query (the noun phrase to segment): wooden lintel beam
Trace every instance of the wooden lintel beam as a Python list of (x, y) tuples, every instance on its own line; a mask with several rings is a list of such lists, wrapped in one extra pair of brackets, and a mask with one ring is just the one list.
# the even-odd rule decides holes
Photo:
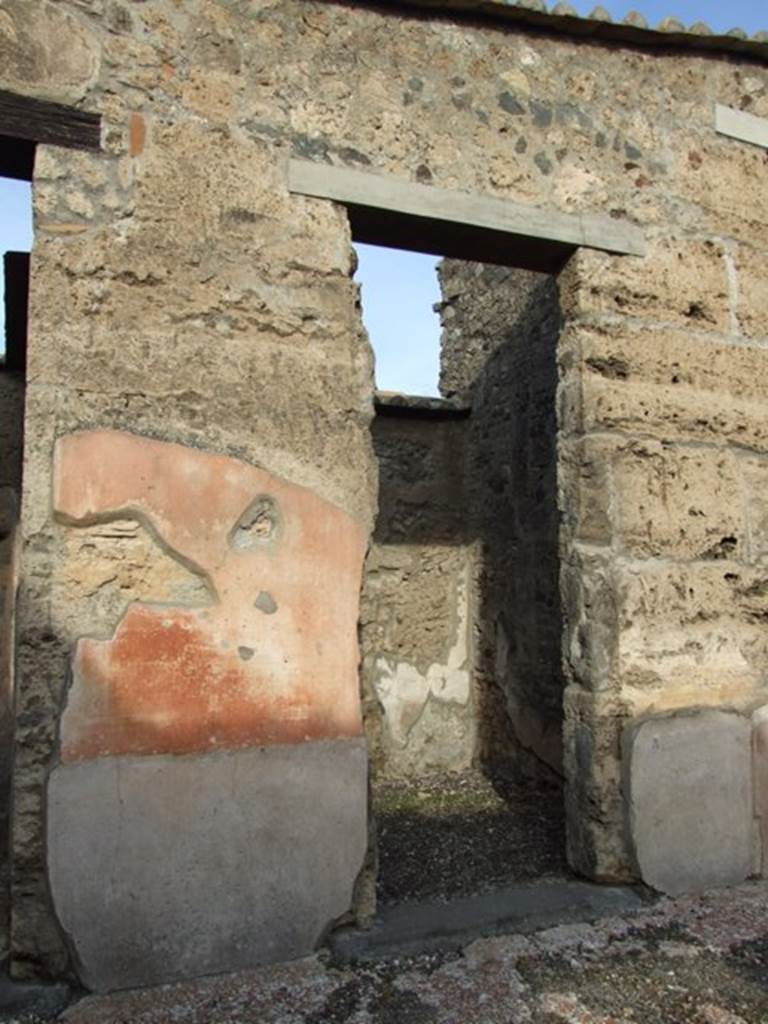
[[(33, 143), (41, 143), (77, 149), (96, 150), (100, 149), (101, 115), (51, 102), (23, 96), (4, 90), (0, 90), (0, 135)], [(7, 139), (2, 143), (7, 146)]]

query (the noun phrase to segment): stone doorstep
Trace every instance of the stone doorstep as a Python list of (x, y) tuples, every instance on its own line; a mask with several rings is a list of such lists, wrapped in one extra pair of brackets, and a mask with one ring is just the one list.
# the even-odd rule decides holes
[(477, 938), (513, 933), (526, 934), (563, 924), (589, 923), (606, 916), (633, 914), (646, 906), (651, 898), (644, 887), (607, 886), (579, 881), (566, 880), (557, 882), (509, 886), (486, 893), (447, 902), (408, 903), (385, 908), (369, 929), (343, 927), (330, 935), (327, 944), (336, 961), (343, 963), (378, 959), (391, 956), (458, 950)]
[[(505, 887), (491, 892), (444, 903), (432, 902), (403, 904), (385, 909), (370, 930), (343, 928), (329, 936), (328, 945), (335, 961), (346, 963), (375, 960), (397, 955), (459, 950), (475, 939), (507, 933), (526, 934), (563, 924), (590, 923), (602, 917), (632, 914), (649, 905), (647, 890), (628, 886), (610, 887), (578, 881), (559, 881)], [(21, 1014), (47, 1019), (57, 1017), (79, 994), (65, 984), (43, 985), (19, 983), (2, 974), (0, 978), (0, 1021), (14, 1020)]]

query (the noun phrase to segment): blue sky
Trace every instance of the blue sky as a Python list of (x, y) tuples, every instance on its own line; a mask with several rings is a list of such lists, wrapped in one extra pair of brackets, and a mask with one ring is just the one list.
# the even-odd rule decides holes
[[(610, 0), (602, 4), (615, 20), (621, 20), (629, 10), (634, 9), (643, 14), (652, 26), (667, 16), (674, 16), (687, 25), (700, 21), (708, 23), (713, 30), (726, 31), (734, 27), (740, 27), (751, 33), (768, 28), (768, 7), (763, 0), (681, 0), (639, 0), (635, 3), (615, 3)], [(569, 0), (579, 13), (586, 16), (597, 4), (580, 0)]]
[[(431, 307), (439, 299), (434, 258), (359, 245), (360, 266), (356, 279), (361, 282), (364, 318), (377, 356), (377, 383), (380, 388), (420, 394), (436, 394), (439, 342), (439, 322)], [(717, 32), (738, 26), (751, 33), (768, 27), (768, 0), (650, 0), (617, 3), (606, 0), (602, 4), (617, 21), (631, 9), (641, 11), (652, 26), (670, 14), (688, 25), (698, 20), (706, 21)], [(30, 249), (32, 236), (29, 185), (0, 179), (0, 251)], [(596, 3), (570, 0), (580, 14), (588, 15)], [(0, 301), (0, 352), (4, 346), (4, 309)]]

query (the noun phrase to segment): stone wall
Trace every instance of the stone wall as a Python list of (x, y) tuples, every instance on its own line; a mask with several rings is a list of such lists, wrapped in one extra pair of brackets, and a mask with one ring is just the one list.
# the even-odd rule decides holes
[[(72, 965), (91, 988), (119, 987), (302, 954), (349, 908), (366, 844), (366, 769), (360, 721), (356, 619), (363, 555), (374, 508), (376, 483), (369, 429), (372, 407), (372, 360), (356, 308), (349, 229), (343, 209), (288, 195), (283, 171), (284, 147), (235, 125), (233, 82), (264, 44), (259, 28), (217, 4), (162, 7), (47, 4), (10, 3), (2, 9), (17, 31), (2, 73), (4, 86), (98, 109), (104, 115), (103, 150), (95, 155), (38, 146), (34, 194), (36, 230), (31, 287), (26, 424), (23, 579), (20, 591), (12, 926), (16, 973), (62, 974)], [(170, 707), (160, 684), (175, 663), (203, 692)], [(186, 852), (201, 872), (193, 906), (188, 899)], [(260, 540), (280, 554), (278, 575), (257, 558)], [(259, 510), (261, 496), (275, 502), (274, 537)], [(92, 459), (70, 456), (83, 436)], [(105, 885), (114, 893), (108, 914), (102, 905)], [(332, 714), (342, 690), (344, 721)], [(77, 845), (97, 833), (106, 844)], [(255, 811), (241, 823), (242, 806)]]
[(433, 402), (437, 418), (425, 418), (405, 402), (398, 408), (376, 417), (371, 428), (379, 467), (379, 513), (367, 560), (361, 615), (361, 638), (366, 728), (374, 770), (388, 774), (413, 775), (424, 769), (461, 769), (471, 764), (477, 744), (477, 710), (474, 689), (472, 624), (470, 606), (473, 553), (464, 476), (464, 445), (468, 420), (451, 418), (451, 408), (440, 413), (438, 402)]
[[(368, 427), (372, 412), (371, 360), (355, 304), (348, 220), (341, 206), (288, 193), (285, 161), (289, 154), (567, 213), (602, 212), (636, 223), (647, 238), (645, 258), (579, 251), (559, 278), (564, 322), (558, 350), (560, 553), (566, 647), (565, 746), (571, 863), (597, 879), (637, 874), (620, 752), (626, 723), (704, 705), (746, 714), (766, 699), (764, 463), (768, 455), (763, 386), (768, 355), (764, 264), (768, 203), (763, 150), (714, 133), (714, 102), (768, 116), (768, 70), (761, 58), (585, 40), (556, 31), (454, 13), (303, 0), (123, 2), (119, 0), (4, 0), (0, 30), (0, 87), (85, 108), (103, 116), (102, 151), (90, 155), (38, 146), (24, 473), (23, 561), (19, 609), (17, 754), (14, 835), (14, 970), (59, 974), (79, 957), (77, 933), (68, 949), (51, 902), (47, 866), (77, 863), (78, 851), (49, 826), (54, 849), (45, 849), (46, 823), (80, 822), (85, 780), (96, 788), (88, 828), (113, 827), (120, 802), (106, 756), (62, 767), (58, 753), (72, 652), (78, 640), (109, 641), (128, 602), (148, 600), (142, 569), (104, 570), (98, 596), (83, 592), (78, 580), (81, 542), (93, 530), (99, 559), (130, 561), (133, 541), (105, 520), (132, 520), (140, 562), (149, 558), (153, 592), (175, 592), (189, 557), (170, 556), (163, 526), (115, 508), (72, 521), (51, 507), (56, 440), (83, 429), (126, 433), (234, 462), (243, 475), (258, 471), (327, 503), (366, 543), (375, 507), (375, 468)], [(318, 789), (332, 811), (314, 862), (334, 865), (342, 848), (350, 856), (311, 915), (312, 928), (241, 952), (250, 961), (309, 947), (330, 915), (349, 901), (363, 817), (358, 790), (337, 799), (334, 781), (346, 755), (354, 779), (365, 778), (358, 740), (337, 739), (346, 754), (311, 743), (274, 745), (264, 779), (285, 779), (285, 751), (293, 751), (296, 818), (284, 815), (286, 851), (303, 845), (301, 772), (327, 780)], [(131, 781), (131, 821), (141, 821), (143, 771), (168, 766), (158, 793), (192, 791), (209, 756), (213, 805), (234, 779), (252, 778), (254, 749), (247, 747), (204, 754), (124, 754)], [(167, 958), (170, 973), (195, 973), (232, 960), (220, 935), (239, 934), (229, 919), (211, 932), (210, 917), (221, 907), (248, 912), (259, 893), (202, 907), (193, 934), (219, 936), (193, 960)], [(253, 834), (207, 820), (192, 845), (211, 850), (211, 875), (225, 852), (251, 878)], [(169, 865), (156, 884), (170, 898), (180, 821), (203, 820), (191, 804), (169, 820), (165, 803), (151, 863)], [(133, 875), (120, 891), (127, 902), (142, 893), (145, 919), (180, 940), (182, 919)], [(156, 977), (153, 965), (124, 949), (124, 966), (90, 967), (89, 984), (134, 983)], [(117, 863), (102, 849), (97, 875), (148, 854), (141, 842)], [(64, 907), (78, 878), (57, 873), (53, 901)], [(315, 644), (355, 644), (349, 622)], [(293, 920), (273, 890), (265, 920)], [(258, 796), (265, 809), (286, 798), (278, 784)], [(191, 486), (186, 493), (205, 511), (212, 495)], [(173, 606), (190, 615), (197, 597), (189, 592)]]
[(472, 406), (467, 441), (467, 484), (472, 534), (478, 547), (473, 584), (473, 631), (476, 638), (475, 673), (483, 707), (483, 757), (487, 760), (515, 760), (520, 768), (535, 769), (536, 761), (559, 773), (562, 769), (563, 678), (561, 658), (562, 619), (559, 590), (559, 522), (557, 502), (556, 393), (558, 376), (556, 360), (560, 318), (557, 288), (552, 277), (502, 267), (446, 260), (440, 266), (442, 335), (441, 388), (445, 394), (458, 394)]
[(21, 493), (24, 408), (24, 382), (22, 374), (0, 370), (0, 854), (3, 863), (0, 869), (0, 885), (3, 891), (0, 895), (0, 928), (4, 934), (7, 929), (7, 872), (11, 775), (14, 725), (13, 717), (15, 597), (18, 578), (18, 526)]
[[(721, 708), (748, 717), (765, 699), (766, 646), (764, 597), (768, 591), (763, 544), (766, 433), (760, 380), (767, 367), (761, 313), (766, 296), (753, 279), (763, 255), (748, 245), (707, 237), (658, 241), (649, 260), (620, 260), (581, 251), (559, 279), (566, 324), (560, 339), (560, 474), (563, 564), (562, 581), (566, 628), (566, 772), (571, 781), (568, 796), (570, 855), (577, 869), (603, 877), (646, 875), (637, 855), (645, 829), (654, 830), (648, 804), (643, 815), (633, 803), (632, 766), (640, 771), (630, 722), (680, 714), (689, 752), (700, 729), (716, 760), (729, 764), (734, 734), (728, 716), (711, 720), (699, 708)], [(677, 844), (676, 863), (706, 860), (712, 850), (722, 853), (725, 868), (708, 873), (706, 881), (730, 881), (744, 875), (744, 836), (750, 832), (751, 781), (744, 796), (744, 766), (748, 761), (748, 738), (737, 775), (722, 774), (726, 803), (749, 808), (738, 833), (691, 824), (685, 817), (664, 819)], [(673, 789), (678, 807), (714, 807), (712, 783), (701, 773), (696, 788), (679, 761), (669, 771), (651, 744), (643, 751), (651, 764), (642, 786), (658, 791)], [(734, 206), (725, 204), (719, 215), (723, 231), (737, 229), (749, 238), (749, 226), (734, 223)], [(700, 233), (716, 231), (702, 214)], [(722, 730), (722, 756), (712, 740)], [(658, 834), (655, 849), (669, 849)], [(740, 160), (751, 159), (751, 151), (740, 150)]]
[[(192, 117), (169, 124), (158, 118), (139, 145), (130, 118), (114, 133), (108, 153), (92, 157), (38, 148), (35, 201), (38, 224), (32, 285), (25, 475), (24, 576), (21, 588), (13, 923), (18, 967), (61, 973), (71, 956), (89, 988), (112, 988), (303, 954), (347, 908), (365, 849), (365, 760), (360, 727), (356, 621), (362, 562), (375, 493), (369, 437), (371, 361), (355, 305), (348, 227), (342, 213), (326, 205), (289, 199), (270, 148)], [(195, 790), (202, 759), (220, 789), (229, 826), (180, 800)], [(197, 864), (222, 887), (201, 883), (202, 903), (190, 906), (178, 834), (194, 827)], [(85, 429), (94, 433), (93, 460), (78, 460), (60, 446), (57, 513), (51, 508), (55, 445)], [(176, 662), (204, 693), (173, 708), (160, 683)], [(249, 537), (280, 552), (280, 575), (254, 568)], [(146, 825), (115, 853), (124, 813)], [(306, 855), (335, 865), (308, 889)], [(181, 446), (174, 457), (141, 448), (146, 437)], [(93, 830), (104, 835), (108, 847), (79, 849), (76, 842)], [(160, 961), (150, 951), (170, 923), (174, 937)], [(154, 805), (142, 780), (150, 770), (166, 802)], [(110, 915), (101, 908), (104, 871), (114, 880)], [(238, 834), (238, 807), (254, 805), (258, 815)], [(110, 766), (121, 762), (126, 805), (117, 796)], [(324, 713), (342, 689), (345, 722)], [(67, 495), (83, 492), (96, 504), (72, 507)], [(281, 752), (288, 744), (296, 753), (290, 773)], [(272, 883), (253, 887), (254, 864)], [(195, 642), (199, 617), (214, 627)], [(200, 604), (222, 609), (214, 625)], [(281, 833), (279, 868), (269, 859)], [(187, 466), (187, 478), (174, 481), (173, 466)], [(252, 751), (268, 744), (255, 769)], [(49, 914), (49, 878), (57, 916)], [(84, 637), (103, 653), (77, 645)], [(275, 512), (261, 515), (260, 498)]]

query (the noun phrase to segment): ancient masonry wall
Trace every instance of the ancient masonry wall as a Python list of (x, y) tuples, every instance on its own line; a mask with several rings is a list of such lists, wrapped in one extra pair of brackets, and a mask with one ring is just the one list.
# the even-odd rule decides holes
[(396, 414), (378, 415), (372, 424), (374, 447), (379, 467), (379, 512), (367, 560), (361, 615), (362, 675), (366, 729), (374, 771), (408, 775), (431, 769), (460, 769), (471, 764), (477, 744), (477, 710), (474, 689), (470, 599), (473, 553), (467, 512), (464, 467), (465, 419), (419, 417), (417, 410), (408, 410), (406, 401)]
[(457, 395), (472, 407), (467, 440), (467, 488), (472, 535), (476, 545), (471, 606), (476, 649), (474, 662), (481, 712), (481, 757), (486, 760), (515, 760), (522, 769), (535, 770), (537, 762), (561, 774), (562, 770), (563, 678), (561, 650), (562, 624), (559, 584), (559, 520), (557, 502), (556, 394), (558, 379), (556, 358), (561, 316), (555, 280), (546, 275), (481, 264), (445, 260), (440, 264), (442, 333), (441, 388), (445, 394)]
[[(569, 842), (572, 863), (597, 878), (638, 876), (672, 887), (652, 859), (674, 865), (676, 885), (740, 878), (752, 866), (753, 806), (765, 808), (765, 784), (750, 775), (749, 716), (767, 701), (768, 542), (764, 501), (768, 446), (765, 150), (715, 133), (714, 103), (768, 116), (768, 69), (755, 59), (595, 42), (481, 18), (319, 0), (4, 0), (0, 19), (0, 88), (82, 107), (103, 116), (102, 151), (87, 155), (39, 146), (36, 167), (18, 629), (13, 938), (15, 972), (60, 974), (72, 964), (93, 988), (222, 969), (306, 951), (347, 906), (365, 845), (365, 773), (360, 721), (324, 715), (335, 681), (349, 695), (358, 693), (356, 621), (362, 562), (376, 507), (371, 356), (359, 323), (346, 212), (334, 203), (289, 194), (288, 155), (556, 210), (606, 213), (636, 223), (648, 243), (645, 257), (618, 257), (580, 250), (559, 277), (562, 325), (557, 346), (561, 597), (565, 632), (564, 769), (568, 780)], [(195, 637), (175, 651), (214, 657), (186, 723), (168, 714), (151, 682), (138, 693), (126, 681), (138, 677), (157, 616), (125, 619), (128, 606), (169, 607), (162, 641)], [(255, 837), (277, 828), (280, 842), (253, 882)], [(193, 909), (178, 884), (187, 849), (200, 870)], [(309, 741), (279, 731), (259, 747), (275, 722), (311, 721)], [(99, 467), (73, 459), (79, 431), (101, 456)], [(677, 813), (654, 819), (647, 795), (665, 792)], [(235, 553), (265, 574), (245, 590)], [(117, 720), (99, 715), (102, 692), (119, 693)], [(83, 850), (73, 838), (92, 832), (110, 841), (98, 850)], [(238, 739), (234, 728), (245, 699), (254, 731)], [(126, 467), (106, 453), (113, 447), (131, 468), (132, 494), (117, 487)], [(262, 715), (253, 706), (264, 691), (285, 701)], [(342, 611), (330, 625), (311, 594)], [(697, 749), (711, 754), (701, 771), (688, 771)], [(265, 817), (243, 821), (241, 806), (258, 807)]]
[[(349, 906), (366, 844), (366, 760), (361, 727), (356, 629), (362, 562), (375, 504), (376, 482), (369, 427), (372, 410), (372, 360), (357, 311), (348, 223), (342, 208), (288, 195), (284, 172), (285, 147), (235, 123), (252, 118), (267, 91), (255, 81), (273, 67), (261, 8), (241, 19), (225, 5), (88, 5), (11, 3), (2, 8), (14, 31), (2, 47), (3, 85), (20, 92), (85, 105), (104, 114), (103, 150), (95, 155), (39, 146), (35, 168), (35, 246), (31, 287), (24, 487), (23, 576), (20, 590), (12, 926), (16, 973), (62, 974), (76, 964), (80, 979), (92, 989), (113, 988), (302, 955)], [(185, 689), (184, 700), (168, 699), (168, 674)]]
[[(692, 887), (748, 875), (753, 868), (754, 810), (764, 818), (764, 775), (750, 773), (750, 716), (765, 702), (768, 643), (766, 636), (765, 476), (768, 439), (761, 379), (766, 370), (766, 288), (758, 276), (763, 261), (752, 213), (735, 199), (752, 188), (751, 149), (716, 159), (712, 172), (729, 176), (729, 191), (707, 199), (696, 225), (697, 238), (658, 240), (653, 260), (623, 260), (581, 251), (559, 278), (565, 325), (560, 337), (559, 462), (563, 607), (566, 630), (565, 760), (571, 861), (579, 869), (605, 878), (638, 874), (659, 888)], [(698, 151), (690, 149), (687, 160), (698, 163)]]
[[(15, 598), (18, 579), (18, 528), (21, 492), (24, 409), (24, 382), (21, 374), (0, 370), (0, 844), (4, 859), (8, 848), (9, 834), (10, 785), (14, 728), (13, 715)], [(4, 919), (0, 925), (4, 933), (8, 926)], [(3, 875), (2, 885), (7, 887), (7, 880)]]

